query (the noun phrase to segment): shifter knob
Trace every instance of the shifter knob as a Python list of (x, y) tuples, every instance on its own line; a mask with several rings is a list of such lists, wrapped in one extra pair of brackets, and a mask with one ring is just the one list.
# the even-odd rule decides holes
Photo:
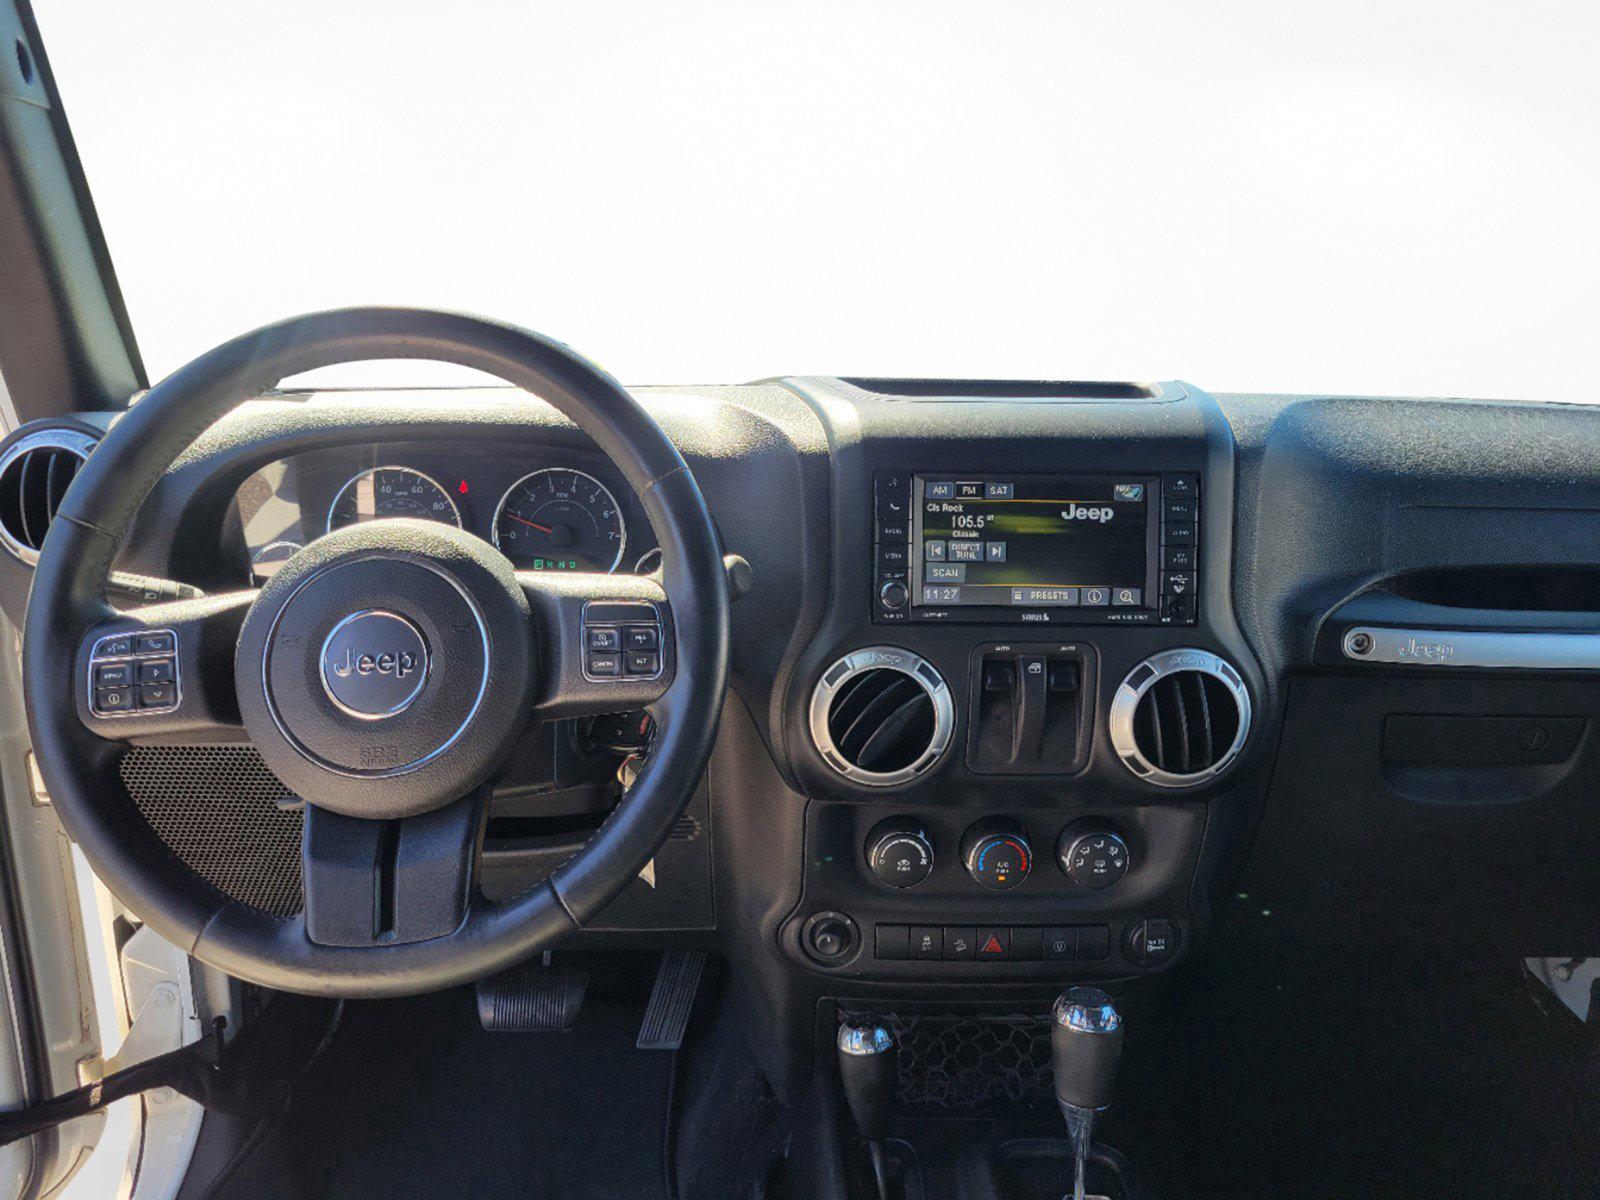
[(895, 1083), (897, 1047), (890, 1029), (880, 1024), (854, 1025), (846, 1022), (840, 1026), (837, 1041), (840, 1075), (847, 1103), (858, 1132), (869, 1143), (880, 1143), (888, 1136)]
[(1060, 996), (1053, 1007), (1051, 1037), (1055, 1092), (1062, 1107), (1095, 1112), (1109, 1105), (1119, 1063), (1123, 1036), (1121, 1018), (1110, 997), (1098, 988), (1074, 987)]

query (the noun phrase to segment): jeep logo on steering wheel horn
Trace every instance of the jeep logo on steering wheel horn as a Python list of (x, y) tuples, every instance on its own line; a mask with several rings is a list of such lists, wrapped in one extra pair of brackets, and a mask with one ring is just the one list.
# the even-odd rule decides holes
[(321, 649), (321, 677), (328, 696), (339, 709), (362, 720), (379, 720), (404, 711), (418, 696), (428, 675), (429, 659), (425, 638), (412, 622), (395, 613), (382, 610), (364, 610), (345, 617), (332, 628)]

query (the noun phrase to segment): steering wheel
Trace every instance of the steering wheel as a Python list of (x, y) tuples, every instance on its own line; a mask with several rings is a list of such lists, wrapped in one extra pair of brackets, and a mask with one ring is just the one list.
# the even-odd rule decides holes
[[(203, 962), (255, 984), (309, 994), (366, 997), (413, 994), (472, 980), (545, 950), (592, 919), (658, 851), (704, 773), (726, 688), (729, 651), (729, 588), (714, 523), (692, 474), (662, 429), (613, 378), (566, 347), (527, 330), (470, 316), (422, 310), (360, 308), (306, 315), (265, 327), (213, 349), (156, 385), (113, 426), (74, 480), (39, 553), (24, 632), (24, 690), (34, 756), (63, 823), (109, 890), (158, 932)], [(649, 577), (519, 572), (490, 544), (451, 526), (390, 518), (336, 530), (302, 548), (261, 589), (114, 610), (103, 596), (114, 556), (142, 501), (195, 438), (229, 410), (295, 374), (337, 363), (399, 358), (434, 359), (484, 371), (546, 399), (600, 445), (639, 496), (664, 553), (660, 573)], [(231, 899), (184, 865), (139, 815), (115, 776), (129, 739), (248, 741), (305, 806), (302, 851), (304, 912), (286, 919)], [(474, 883), (491, 781), (531, 720), (644, 708), (656, 719), (657, 737), (641, 775), (597, 833), (547, 880), (508, 900), (488, 901)], [(654, 629), (660, 646), (650, 674), (599, 674), (585, 651), (592, 634), (640, 626)], [(98, 684), (151, 665), (173, 679), (134, 708)]]

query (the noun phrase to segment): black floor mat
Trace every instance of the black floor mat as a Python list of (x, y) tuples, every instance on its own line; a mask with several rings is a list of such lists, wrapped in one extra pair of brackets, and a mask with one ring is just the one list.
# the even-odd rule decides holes
[[(1321, 951), (1293, 952), (1282, 945), (1223, 939), (1191, 970), (1174, 981), (1170, 1020), (1154, 1027), (1151, 1050), (1169, 1062), (1164, 1088), (1124, 1094), (1122, 1104), (1163, 1105), (1183, 1148), (1184, 1176), (1166, 1175), (1163, 1195), (1240, 1200), (1449, 1197), (1453, 1200), (1600, 1197), (1600, 1146), (1593, 1134), (1600, 1115), (1595, 1035), (1564, 1011), (1547, 1011), (1513, 962)], [(1148, 1034), (1130, 1020), (1130, 1039)]]
[(471, 991), (454, 991), (407, 1001), (349, 1005), (345, 1028), (302, 1087), (294, 1112), (223, 1193), (223, 1200), (282, 1200), (290, 1197), (386, 1200), (412, 1196), (440, 1200), (666, 1200), (662, 1148), (673, 1055), (633, 1049), (643, 1005), (591, 996), (574, 1030), (564, 1034), (485, 1034), (478, 1024)]

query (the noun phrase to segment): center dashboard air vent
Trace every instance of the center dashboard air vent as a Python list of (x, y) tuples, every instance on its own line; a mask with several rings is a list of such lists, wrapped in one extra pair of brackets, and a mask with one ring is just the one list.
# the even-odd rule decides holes
[(809, 715), (810, 730), (815, 745), (829, 766), (852, 781), (870, 786), (891, 786), (912, 780), (933, 766), (949, 746), (954, 728), (954, 708), (948, 687), (939, 672), (922, 657), (898, 648), (881, 646), (859, 650), (837, 661), (825, 673), (812, 692)]
[(0, 452), (0, 540), (12, 553), (30, 565), (37, 562), (38, 553), (50, 525), (73, 480), (98, 439), (80, 430), (52, 427), (24, 434)]
[(1225, 770), (1240, 753), (1249, 730), (1251, 712), (1249, 695), (1241, 676), (1226, 660), (1201, 649), (1175, 649), (1158, 654), (1137, 666), (1120, 685), (1110, 707), (1109, 724), (1113, 748), (1128, 768), (1149, 783), (1163, 787), (1189, 787), (1211, 780)]

